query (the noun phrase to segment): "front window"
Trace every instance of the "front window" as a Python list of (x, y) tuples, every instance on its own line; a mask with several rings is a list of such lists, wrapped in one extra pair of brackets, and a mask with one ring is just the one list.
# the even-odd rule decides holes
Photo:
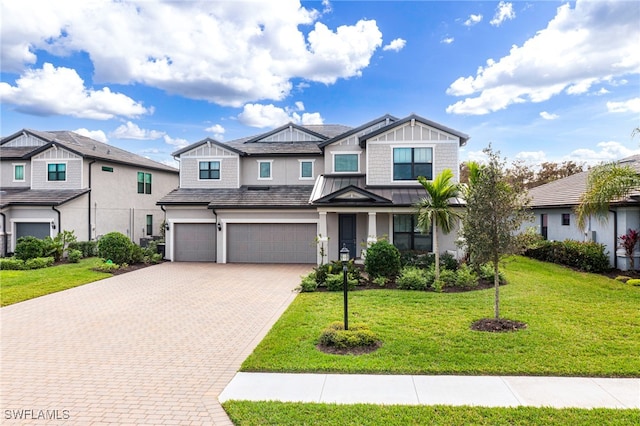
[(259, 179), (271, 179), (271, 161), (259, 161)]
[(152, 176), (150, 173), (138, 172), (137, 177), (137, 192), (140, 194), (152, 194)]
[(570, 214), (566, 213), (562, 214), (562, 225), (565, 226), (569, 226), (570, 224)]
[(66, 181), (66, 164), (62, 163), (53, 163), (48, 165), (48, 181)]
[(152, 235), (153, 233), (153, 215), (146, 215), (146, 235)]
[(412, 180), (417, 180), (417, 176), (422, 176), (429, 180), (432, 180), (432, 148), (393, 148), (393, 181)]
[(417, 217), (413, 215), (408, 214), (404, 215), (393, 215), (393, 243), (400, 251), (413, 250), (432, 252), (432, 233), (426, 234), (422, 234), (417, 226)]
[(312, 179), (313, 177), (313, 162), (311, 161), (301, 161), (300, 164), (300, 178), (303, 179)]
[(334, 154), (334, 172), (358, 172), (358, 154)]
[(209, 180), (211, 179), (216, 180), (220, 180), (220, 161), (200, 161), (199, 164), (199, 179), (204, 180)]
[(24, 171), (24, 167), (26, 167), (22, 164), (18, 164), (14, 165), (14, 181), (18, 182), (22, 182), (25, 181)]

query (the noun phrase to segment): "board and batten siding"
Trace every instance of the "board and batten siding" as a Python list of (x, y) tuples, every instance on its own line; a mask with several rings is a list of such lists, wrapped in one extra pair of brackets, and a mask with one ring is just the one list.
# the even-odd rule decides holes
[(2, 146), (7, 147), (34, 147), (46, 145), (49, 142), (46, 142), (41, 139), (30, 134), (23, 134), (9, 141)]
[[(82, 182), (83, 177), (82, 169), (83, 165), (83, 161), (81, 157), (71, 152), (61, 148), (51, 148), (32, 158), (31, 165), (32, 180), (31, 185), (31, 189), (80, 189), (84, 186)], [(66, 180), (62, 181), (48, 181), (48, 164), (53, 163), (62, 163), (66, 164)]]
[[(233, 152), (216, 145), (210, 145), (204, 144), (180, 155), (181, 170), (180, 177), (180, 187), (185, 188), (237, 188), (240, 186), (239, 179), (239, 155)], [(199, 180), (199, 161), (220, 161), (220, 180)]]

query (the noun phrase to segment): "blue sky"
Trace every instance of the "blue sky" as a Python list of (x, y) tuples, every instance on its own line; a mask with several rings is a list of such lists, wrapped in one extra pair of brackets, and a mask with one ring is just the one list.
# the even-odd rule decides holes
[(592, 164), (640, 153), (640, 137), (630, 135), (640, 122), (640, 1), (514, 1), (510, 2), (442, 1), (334, 1), (300, 2), (296, 0), (221, 2), (211, 1), (166, 2), (143, 0), (77, 2), (73, 1), (2, 0), (0, 108), (2, 137), (24, 128), (40, 130), (71, 130), (171, 165), (171, 152), (209, 136), (223, 142), (268, 131), (290, 121), (300, 124), (340, 124), (357, 126), (387, 113), (400, 117), (413, 113), (471, 135), (460, 159), (477, 159), (489, 143), (510, 161), (521, 159), (535, 165), (545, 161), (574, 161)]

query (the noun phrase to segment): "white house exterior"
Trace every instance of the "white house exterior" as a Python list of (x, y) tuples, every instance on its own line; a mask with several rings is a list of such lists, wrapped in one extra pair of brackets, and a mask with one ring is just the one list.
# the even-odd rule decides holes
[(41, 238), (48, 236), (53, 237), (62, 230), (73, 231), (79, 241), (92, 240), (109, 232), (117, 231), (129, 236), (135, 242), (144, 237), (160, 234), (164, 213), (156, 203), (160, 197), (178, 186), (179, 173), (176, 169), (69, 131), (44, 132), (26, 129), (0, 140), (0, 256), (14, 251), (17, 239), (22, 236), (31, 235)]
[[(523, 229), (533, 227), (548, 240), (564, 241), (568, 239), (580, 241), (593, 241), (603, 244), (609, 256), (611, 266), (621, 270), (628, 270), (628, 260), (619, 246), (619, 237), (627, 233), (629, 229), (640, 230), (640, 193), (636, 192), (632, 193), (630, 197), (612, 202), (606, 220), (593, 217), (588, 220), (586, 230), (581, 230), (577, 227), (574, 209), (579, 205), (581, 196), (585, 191), (589, 172), (585, 171), (532, 189), (529, 192), (534, 213), (534, 221), (523, 224)], [(640, 172), (640, 156), (636, 155), (620, 160), (620, 165), (627, 165)], [(635, 257), (640, 257), (640, 253), (636, 253)]]
[[(401, 119), (386, 115), (356, 128), (334, 125), (286, 125), (259, 136), (223, 143), (208, 138), (173, 153), (180, 163), (180, 187), (161, 199), (158, 204), (165, 208), (168, 227), (166, 235), (166, 258), (176, 261), (192, 261), (268, 263), (315, 263), (337, 259), (340, 248), (346, 245), (353, 257), (361, 257), (368, 244), (384, 236), (401, 249), (432, 250), (431, 236), (419, 234), (415, 225), (413, 204), (427, 194), (416, 179), (420, 174), (431, 178), (445, 168), (450, 168), (458, 179), (458, 149), (468, 141), (467, 135), (414, 115)], [(456, 232), (449, 235), (439, 234), (442, 250), (456, 250)]]

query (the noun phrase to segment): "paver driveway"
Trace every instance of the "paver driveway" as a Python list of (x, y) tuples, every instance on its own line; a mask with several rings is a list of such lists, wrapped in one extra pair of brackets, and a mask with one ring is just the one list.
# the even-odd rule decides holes
[[(292, 290), (300, 283), (300, 276), (311, 269), (311, 265), (224, 265), (200, 263), (164, 263), (69, 290), (1, 308), (0, 423), (52, 424), (37, 420), (39, 416), (60, 418), (59, 424), (231, 424), (217, 400), (218, 396), (243, 362), (296, 295)], [(14, 420), (19, 415), (27, 416), (27, 420)]]

